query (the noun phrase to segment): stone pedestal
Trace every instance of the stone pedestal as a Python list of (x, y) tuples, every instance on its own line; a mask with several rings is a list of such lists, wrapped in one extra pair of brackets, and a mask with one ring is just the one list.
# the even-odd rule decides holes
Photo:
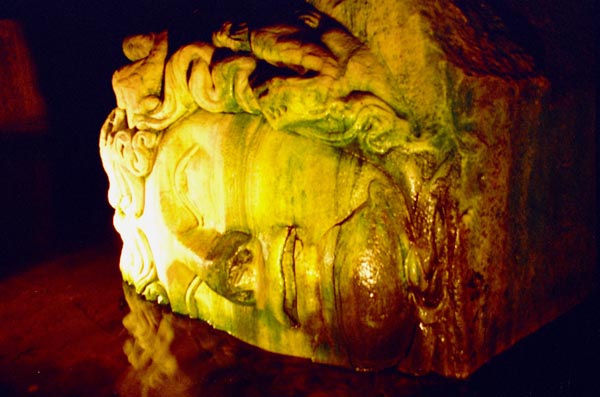
[(534, 59), (510, 40), (504, 25), (483, 6), (459, 8), (453, 1), (314, 1), (289, 18), (228, 22), (201, 41), (169, 49), (168, 31), (126, 38), (123, 50), (132, 63), (118, 70), (112, 78), (118, 104), (101, 130), (100, 151), (110, 182), (109, 201), (115, 209), (115, 226), (125, 241), (120, 264), (124, 279), (139, 293), (268, 350), (362, 370), (375, 370), (392, 366), (413, 374), (435, 373), (464, 378), (495, 355), (582, 299), (590, 291), (594, 273), (593, 230), (583, 213), (555, 193), (552, 138), (559, 131), (548, 117), (547, 97), (551, 82), (538, 71)]

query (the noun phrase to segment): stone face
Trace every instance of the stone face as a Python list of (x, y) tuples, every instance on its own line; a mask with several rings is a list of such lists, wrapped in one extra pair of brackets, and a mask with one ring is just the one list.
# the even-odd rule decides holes
[[(133, 62), (117, 71), (112, 80), (118, 103), (101, 130), (100, 153), (110, 181), (109, 200), (116, 211), (114, 223), (124, 242), (120, 266), (124, 279), (149, 299), (170, 304), (174, 311), (197, 318), (267, 350), (309, 358), (321, 362), (369, 370), (392, 367), (417, 375), (434, 371), (447, 376), (466, 377), (487, 360), (568, 308), (589, 290), (593, 261), (586, 260), (588, 247), (567, 258), (574, 248), (564, 241), (551, 242), (561, 235), (545, 207), (559, 205), (547, 188), (552, 175), (540, 171), (550, 152), (541, 144), (546, 130), (544, 101), (549, 85), (528, 54), (504, 37), (501, 23), (491, 24), (488, 8), (462, 8), (450, 1), (424, 2), (314, 1), (293, 17), (274, 22), (231, 23), (226, 21), (205, 40), (169, 50), (168, 31), (131, 37), (124, 41), (124, 53)], [(579, 292), (565, 287), (562, 279), (581, 280)], [(584, 231), (574, 218), (571, 232)]]

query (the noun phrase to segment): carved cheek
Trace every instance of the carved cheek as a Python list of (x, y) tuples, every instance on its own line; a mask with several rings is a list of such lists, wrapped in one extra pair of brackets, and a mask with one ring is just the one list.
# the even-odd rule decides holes
[(409, 297), (405, 274), (403, 269), (400, 243), (395, 225), (395, 220), (386, 209), (371, 201), (342, 224), (338, 240), (334, 265), (334, 284), (339, 332), (342, 340), (346, 347), (352, 365), (358, 368), (372, 369), (394, 364), (405, 355), (411, 344), (417, 320), (416, 312)]

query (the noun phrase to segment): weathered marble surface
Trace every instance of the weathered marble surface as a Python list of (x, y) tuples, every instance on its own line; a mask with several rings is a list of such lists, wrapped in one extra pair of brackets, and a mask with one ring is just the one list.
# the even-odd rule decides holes
[(125, 280), (148, 298), (170, 303), (174, 311), (200, 318), (246, 341), (269, 350), (360, 369), (377, 369), (392, 366), (411, 373), (435, 372), (463, 378), (493, 356), (562, 311), (588, 291), (593, 262), (586, 261), (588, 246), (576, 247), (573, 241), (555, 241), (560, 235), (546, 206), (559, 205), (545, 188), (552, 176), (537, 170), (550, 160), (540, 143), (549, 125), (544, 124), (544, 98), (550, 84), (537, 72), (532, 58), (504, 37), (501, 23), (486, 24), (490, 16), (481, 10), (465, 9), (450, 1), (419, 2), (407, 0), (398, 2), (352, 1), (338, 2), (318, 1), (291, 19), (265, 23), (225, 23), (205, 40), (170, 50), (167, 31), (125, 39), (124, 52), (132, 62), (115, 73), (113, 80), (118, 105), (103, 126), (100, 141), (102, 160), (110, 180), (109, 200), (115, 211), (115, 226), (124, 240), (121, 268)]

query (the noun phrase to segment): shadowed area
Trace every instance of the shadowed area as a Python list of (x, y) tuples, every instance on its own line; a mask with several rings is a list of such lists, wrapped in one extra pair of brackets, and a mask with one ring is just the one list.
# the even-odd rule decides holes
[(543, 396), (592, 396), (596, 387), (594, 370), (599, 352), (596, 341), (600, 332), (596, 300), (591, 300), (493, 360), (464, 382), (432, 376), (415, 378), (390, 370), (381, 372), (363, 373), (314, 364), (309, 361), (268, 353), (241, 342), (201, 321), (187, 319), (137, 296), (130, 287), (121, 285), (118, 267), (118, 247), (105, 245), (43, 263), (28, 271), (0, 281), (2, 329), (0, 333), (0, 395), (8, 396), (314, 396)]
[[(111, 73), (127, 62), (121, 53), (121, 41), (126, 35), (172, 28), (173, 48), (194, 38), (204, 39), (230, 13), (253, 19), (279, 2), (250, 2), (176, 0), (168, 2), (106, 0), (95, 4), (73, 0), (45, 3), (38, 0), (5, 1), (0, 4), (0, 17), (20, 22), (47, 112), (45, 130), (24, 134), (17, 130), (0, 130), (1, 227), (0, 238), (0, 396), (384, 396), (596, 396), (600, 330), (599, 307), (596, 295), (483, 367), (464, 382), (430, 376), (416, 378), (389, 371), (374, 373), (358, 373), (263, 352), (195, 320), (189, 320), (139, 298), (123, 285), (119, 267), (120, 241), (113, 244), (112, 210), (106, 200), (108, 184), (98, 156), (97, 132), (115, 101), (110, 85)], [(542, 71), (553, 82), (547, 124), (560, 126), (560, 131), (584, 131), (597, 115), (597, 106), (588, 106), (597, 99), (597, 41), (596, 6), (587, 0), (572, 6), (558, 0), (519, 2), (515, 0), (488, 0), (507, 22), (516, 42), (533, 55)], [(536, 174), (561, 172), (550, 187), (561, 204), (560, 212), (576, 211), (594, 224), (596, 216), (595, 185), (597, 166), (593, 144), (599, 142), (596, 136), (570, 134), (543, 135), (552, 164), (536, 169)], [(456, 1), (470, 14), (486, 13), (479, 1)], [(583, 174), (575, 172), (579, 163), (596, 165)], [(569, 193), (584, 185), (584, 198)], [(571, 118), (572, 110), (581, 112), (582, 117)], [(543, 206), (534, 196), (530, 206)], [(544, 241), (543, 227), (535, 238)], [(571, 234), (570, 239), (583, 240), (582, 236)], [(568, 152), (561, 148), (570, 145), (576, 148)]]

